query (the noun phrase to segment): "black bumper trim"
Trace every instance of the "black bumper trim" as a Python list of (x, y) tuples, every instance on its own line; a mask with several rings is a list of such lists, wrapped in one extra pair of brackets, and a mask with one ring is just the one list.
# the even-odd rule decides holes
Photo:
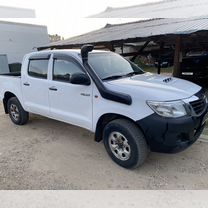
[(157, 152), (168, 153), (174, 153), (179, 152), (185, 149), (194, 143), (198, 139), (202, 132), (205, 126), (202, 122), (203, 122), (204, 117), (208, 111), (207, 106), (205, 112), (201, 115), (197, 117), (189, 116), (178, 118), (165, 118), (160, 116), (155, 113), (141, 120), (137, 121), (138, 126), (141, 128), (145, 136), (150, 147), (151, 151)]

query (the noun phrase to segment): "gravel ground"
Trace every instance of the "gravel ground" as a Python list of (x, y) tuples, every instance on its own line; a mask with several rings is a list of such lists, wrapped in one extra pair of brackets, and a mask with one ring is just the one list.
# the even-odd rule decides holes
[(208, 189), (208, 143), (199, 141), (187, 150), (181, 153), (170, 155), (165, 154), (151, 153), (147, 161), (141, 168), (134, 170), (127, 170), (120, 167), (111, 161), (106, 152), (102, 143), (97, 143), (93, 141), (93, 135), (89, 132), (80, 128), (56, 121), (38, 116), (32, 115), (28, 124), (24, 126), (16, 126), (12, 124), (8, 116), (4, 114), (2, 106), (0, 103), (0, 189)]

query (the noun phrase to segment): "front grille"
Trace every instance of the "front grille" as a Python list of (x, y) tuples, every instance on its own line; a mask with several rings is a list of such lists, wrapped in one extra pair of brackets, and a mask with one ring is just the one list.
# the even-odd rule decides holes
[(199, 115), (204, 112), (206, 105), (206, 98), (204, 95), (203, 97), (198, 99), (198, 100), (190, 102), (190, 104), (192, 107), (192, 108), (196, 114), (197, 115)]

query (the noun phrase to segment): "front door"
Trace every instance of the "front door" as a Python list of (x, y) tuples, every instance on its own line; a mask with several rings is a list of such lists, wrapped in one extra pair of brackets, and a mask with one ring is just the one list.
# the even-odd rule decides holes
[(49, 89), (49, 94), (50, 112), (52, 117), (59, 120), (76, 125), (90, 129), (92, 128), (92, 85), (86, 86), (82, 85), (78, 85), (70, 83), (70, 78), (73, 73), (85, 73), (80, 65), (72, 58), (64, 56), (66, 57), (53, 58), (53, 66), (51, 79)]

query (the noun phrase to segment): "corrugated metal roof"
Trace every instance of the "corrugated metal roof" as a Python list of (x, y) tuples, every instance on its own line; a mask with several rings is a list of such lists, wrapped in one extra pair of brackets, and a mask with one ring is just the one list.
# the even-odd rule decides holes
[(132, 6), (128, 7), (118, 8), (110, 8), (112, 7), (107, 8), (104, 12), (94, 15), (93, 15), (89, 17), (104, 18), (188, 18), (192, 17), (208, 15), (208, 1), (206, 0), (196, 0), (198, 1), (190, 0), (165, 0), (167, 1), (162, 1), (158, 2)]
[(158, 19), (142, 21), (135, 22), (116, 25), (108, 25), (101, 29), (79, 36), (74, 37), (45, 46), (41, 47), (42, 49), (46, 47), (66, 46), (81, 45), (89, 43), (94, 44), (110, 42), (138, 38), (145, 38), (155, 36), (173, 34), (190, 34), (199, 31), (208, 30), (208, 17), (197, 17), (199, 18), (181, 19)]

